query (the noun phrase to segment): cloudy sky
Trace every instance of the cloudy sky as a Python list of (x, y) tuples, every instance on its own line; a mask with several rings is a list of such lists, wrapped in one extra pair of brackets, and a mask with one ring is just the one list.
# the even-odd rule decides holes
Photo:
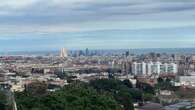
[(69, 49), (76, 49), (89, 48), (93, 49), (134, 48), (166, 48), (195, 47), (195, 0), (0, 0), (0, 51), (12, 51), (35, 50), (43, 50), (58, 49), (62, 47), (65, 47)]

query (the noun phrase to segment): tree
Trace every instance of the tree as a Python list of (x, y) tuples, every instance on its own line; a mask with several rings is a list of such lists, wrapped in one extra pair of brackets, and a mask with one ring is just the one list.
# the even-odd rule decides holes
[(160, 76), (157, 80), (158, 83), (162, 83), (164, 81)]
[(26, 85), (26, 86), (25, 90), (33, 95), (42, 95), (46, 94), (47, 90), (47, 84), (45, 82), (35, 81), (36, 82), (32, 82), (31, 84)]
[[(127, 81), (123, 82), (119, 80), (113, 79), (99, 79), (97, 80), (90, 81), (90, 86), (91, 86), (95, 89), (100, 92), (104, 92), (103, 91), (107, 92), (111, 94), (115, 97), (115, 99), (119, 104), (123, 105), (124, 110), (134, 110), (134, 109), (133, 105), (132, 100), (134, 100), (135, 96), (137, 99), (137, 95), (139, 97), (136, 93), (139, 93), (136, 91), (134, 91), (134, 89), (128, 87), (130, 87), (130, 83), (126, 82)], [(140, 97), (142, 96), (140, 93)]]
[(131, 82), (127, 79), (123, 81), (123, 84), (127, 86), (128, 88), (132, 88), (133, 86)]
[(143, 100), (146, 101), (150, 101), (154, 99), (153, 95), (152, 94), (144, 93), (143, 96)]
[(98, 80), (94, 80), (90, 81), (90, 84), (88, 84), (98, 91), (103, 91), (101, 90), (106, 91), (113, 92), (120, 89), (122, 85), (124, 86), (121, 81), (114, 79), (96, 79)]
[(174, 90), (175, 88), (173, 85), (172, 87), (171, 80), (170, 78), (162, 79), (164, 78), (158, 78), (157, 80), (158, 82), (155, 86), (156, 89), (159, 90)]
[(149, 84), (137, 81), (136, 86), (138, 88), (144, 92), (147, 93), (152, 94), (156, 93), (154, 91), (154, 87), (153, 87), (150, 85)]
[(7, 98), (6, 100), (6, 94), (4, 92), (0, 91), (0, 110), (6, 110), (6, 102)]
[(124, 110), (134, 110), (134, 107), (132, 102), (132, 98), (130, 94), (126, 91), (119, 91), (116, 95), (115, 97), (118, 102), (124, 106)]
[(16, 93), (16, 101), (18, 106), (18, 110), (122, 110), (121, 106), (120, 106), (110, 94), (103, 93), (101, 94), (99, 93), (95, 90), (85, 85), (87, 84), (81, 84), (79, 83), (75, 84), (76, 83), (69, 85), (57, 91), (48, 93), (48, 94), (40, 96), (36, 96), (28, 93), (29, 92)]

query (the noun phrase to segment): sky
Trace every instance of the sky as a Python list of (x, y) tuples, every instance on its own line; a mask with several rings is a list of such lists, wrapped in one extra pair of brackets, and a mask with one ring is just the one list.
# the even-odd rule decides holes
[(70, 49), (82, 49), (86, 48), (95, 49), (118, 49), (141, 48), (195, 48), (195, 0), (0, 0), (0, 52), (13, 51), (38, 51), (59, 49), (63, 47)]

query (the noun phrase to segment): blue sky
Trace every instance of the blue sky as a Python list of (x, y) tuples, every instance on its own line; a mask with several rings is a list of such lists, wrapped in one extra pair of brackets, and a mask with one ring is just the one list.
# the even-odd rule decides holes
[(69, 49), (81, 49), (85, 48), (98, 49), (139, 48), (188, 48), (195, 47), (195, 0), (0, 0), (0, 51), (14, 51), (37, 50), (51, 50), (58, 49), (62, 47), (65, 47)]

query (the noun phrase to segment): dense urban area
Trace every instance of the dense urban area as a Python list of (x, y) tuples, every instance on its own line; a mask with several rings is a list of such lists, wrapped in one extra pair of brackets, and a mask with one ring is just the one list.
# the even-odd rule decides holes
[(195, 107), (195, 54), (191, 53), (160, 53), (152, 52), (141, 54), (135, 54), (130, 52), (132, 51), (118, 52), (94, 51), (87, 49), (85, 50), (69, 51), (65, 48), (61, 48), (59, 55), (55, 55), (49, 54), (40, 56), (36, 55), (5, 55), (0, 57), (0, 110), (193, 110)]

